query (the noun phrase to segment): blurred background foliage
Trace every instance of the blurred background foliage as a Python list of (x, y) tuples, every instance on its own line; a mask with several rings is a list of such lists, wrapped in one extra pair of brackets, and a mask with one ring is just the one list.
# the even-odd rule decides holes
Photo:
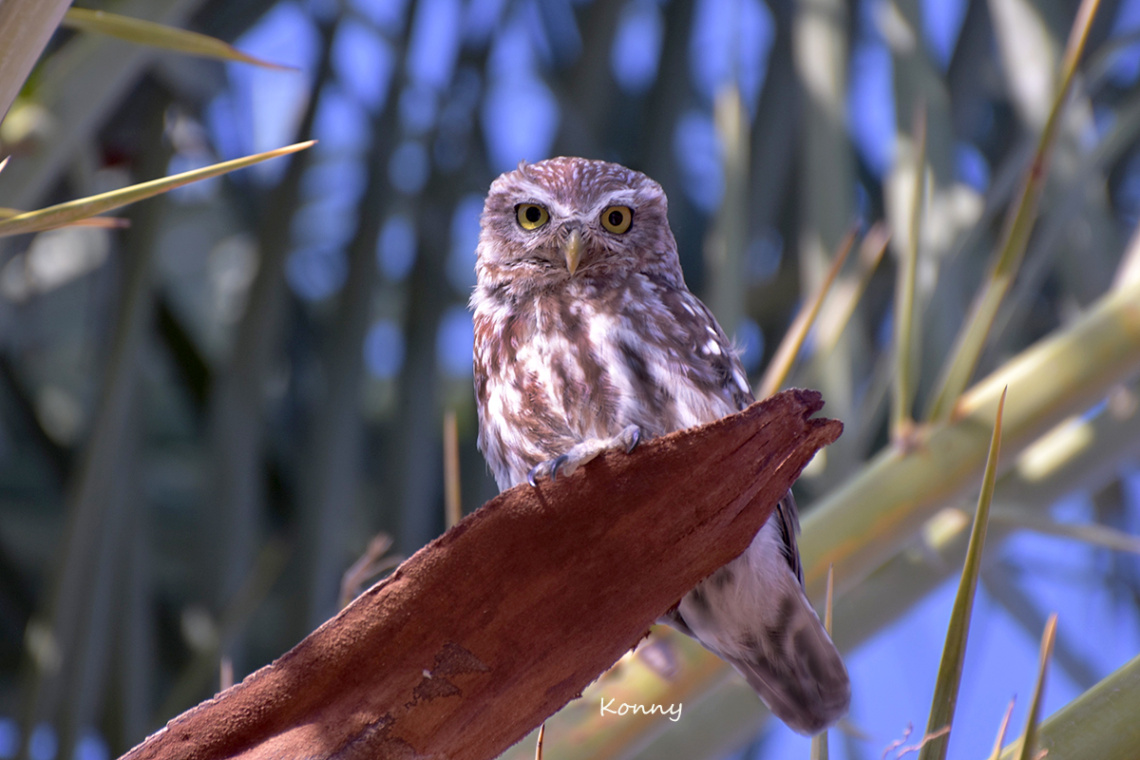
[[(788, 384), (820, 387), (846, 434), (800, 481), (806, 567), (814, 594), (829, 549), (863, 530), (875, 548), (838, 567), (837, 639), (848, 653), (855, 691), (851, 720), (831, 744), (834, 757), (874, 757), (926, 714), (968, 523), (960, 509), (976, 499), (981, 464), (960, 478), (908, 436), (910, 414), (923, 419), (975, 294), (988, 277), (1003, 226), (1060, 86), (1060, 61), (1078, 4), (1073, 0), (126, 0), (77, 4), (206, 33), (293, 71), (203, 60), (65, 27), (55, 32), (0, 128), (0, 206), (27, 210), (307, 139), (321, 141), (310, 151), (194, 185), (127, 209), (128, 229), (72, 227), (0, 240), (0, 758), (111, 757), (218, 688), (220, 670), (238, 679), (282, 653), (338, 609), (343, 574), (358, 559), (383, 570), (445, 529), (444, 427), (456, 430), (460, 505), (469, 512), (496, 491), (475, 446), (469, 296), (482, 198), (492, 178), (518, 163), (566, 153), (619, 161), (663, 183), (689, 286), (708, 300), (757, 379), (801, 303), (817, 290), (845, 234), (855, 226), (861, 239), (829, 295)], [(1094, 313), (1124, 336), (1109, 354), (1051, 353), (1018, 380), (1036, 388), (1082, 364), (1079, 391), (1006, 416), (1015, 437), (994, 502), (995, 540), (988, 551), (950, 756), (987, 755), (1007, 700), (1031, 689), (1039, 634), (1049, 610), (1060, 611), (1055, 677), (1045, 696), (1048, 715), (1128, 661), (1140, 648), (1135, 530), (1140, 502), (1136, 302), (1140, 254), (1134, 233), (1140, 213), (1140, 0), (1103, 0), (1048, 162), (1039, 218), (973, 378), (1021, 366), (1014, 359), (1053, 332), (1087, 345), (1081, 314)], [(666, 636), (600, 689), (686, 703), (683, 720), (597, 725), (594, 757), (807, 756), (801, 740), (765, 719), (757, 700), (691, 644)], [(955, 486), (908, 502), (905, 518), (864, 518), (856, 507), (894, 498), (895, 479), (937, 484), (949, 477)], [(914, 278), (913, 312), (897, 332), (895, 277)], [(917, 448), (917, 465), (902, 478), (875, 466)], [(576, 756), (565, 732), (546, 731), (546, 752)], [(898, 356), (913, 378), (892, 404)], [(815, 505), (855, 522), (811, 522)], [(0, 2), (0, 32), (13, 35), (7, 17), (19, 3)]]

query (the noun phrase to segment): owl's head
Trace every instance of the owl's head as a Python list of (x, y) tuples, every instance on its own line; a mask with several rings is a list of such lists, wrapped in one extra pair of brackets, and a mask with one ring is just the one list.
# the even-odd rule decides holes
[(503, 174), (492, 183), (482, 214), (476, 269), (482, 285), (509, 280), (515, 283), (526, 282), (543, 287), (578, 278), (594, 279), (624, 273), (654, 271), (666, 277), (680, 277), (675, 241), (667, 223), (667, 200), (661, 186), (643, 174), (617, 164), (571, 157), (559, 157), (532, 164), (521, 163), (518, 169)]

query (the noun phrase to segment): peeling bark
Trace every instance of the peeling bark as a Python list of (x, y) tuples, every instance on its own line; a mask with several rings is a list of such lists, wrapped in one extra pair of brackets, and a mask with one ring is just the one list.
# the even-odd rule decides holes
[(789, 390), (715, 423), (645, 443), (631, 455), (608, 453), (568, 477), (515, 488), (495, 498), (416, 554), (278, 660), (179, 717), (124, 756), (130, 760), (316, 758), (493, 758), (567, 703), (641, 639), (653, 621), (705, 576), (741, 553), (816, 451), (837, 439), (843, 427), (838, 421), (810, 417), (824, 405), (817, 391)]

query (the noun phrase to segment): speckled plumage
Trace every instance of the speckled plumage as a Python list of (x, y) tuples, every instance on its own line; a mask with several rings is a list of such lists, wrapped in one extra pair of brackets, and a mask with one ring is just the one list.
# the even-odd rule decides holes
[[(710, 311), (685, 287), (661, 187), (644, 175), (613, 163), (558, 157), (503, 174), (492, 184), (484, 209), (476, 262), (477, 284), (472, 299), (475, 331), (474, 374), (480, 422), (479, 444), (501, 490), (531, 479), (567, 473), (609, 448), (629, 448), (644, 439), (705, 423), (744, 408), (754, 400), (738, 357)], [(798, 524), (790, 493), (744, 554), (700, 584), (663, 618), (735, 666), (776, 714), (797, 731), (815, 733), (845, 714), (851, 692), (843, 663), (805, 597), (795, 539)], [(524, 229), (525, 213), (533, 204), (549, 216), (533, 229)], [(624, 208), (633, 214), (627, 230), (614, 232), (613, 219), (625, 224)]]

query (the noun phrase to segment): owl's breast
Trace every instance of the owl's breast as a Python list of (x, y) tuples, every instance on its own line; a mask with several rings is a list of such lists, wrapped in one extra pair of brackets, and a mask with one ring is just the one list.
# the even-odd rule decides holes
[[(628, 287), (585, 292), (584, 287), (547, 290), (513, 302), (475, 299), (475, 377), (481, 424), (480, 445), (501, 484), (518, 482), (532, 465), (558, 456), (580, 441), (614, 436), (631, 424), (639, 426), (645, 439), (714, 420), (741, 409), (742, 377), (727, 341), (705, 309), (685, 290), (639, 287), (636, 282)], [(683, 309), (689, 298), (699, 308)]]
[(708, 422), (738, 410), (732, 398), (717, 387), (713, 368), (698, 356), (710, 338), (706, 332), (699, 348), (676, 333), (668, 312), (655, 298), (655, 293), (630, 287), (558, 298), (536, 299), (531, 335), (519, 345), (518, 359), (534, 380), (535, 402), (562, 419), (582, 438), (613, 436), (632, 423), (650, 437)]

